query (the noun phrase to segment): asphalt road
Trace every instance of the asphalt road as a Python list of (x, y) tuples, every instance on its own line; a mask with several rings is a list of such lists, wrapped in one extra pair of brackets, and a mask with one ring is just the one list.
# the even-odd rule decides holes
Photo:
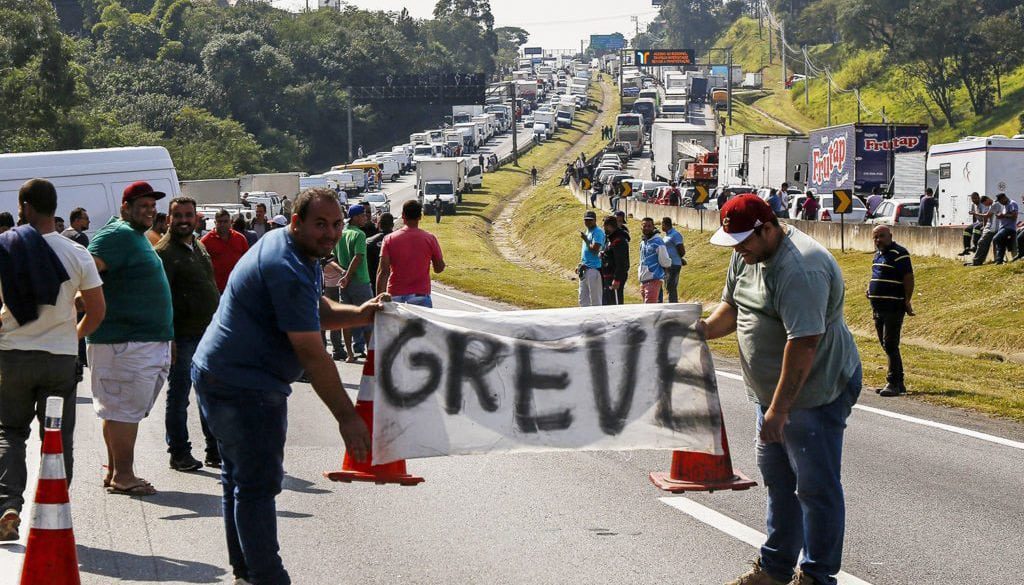
[[(417, 487), (336, 484), (322, 478), (322, 471), (339, 469), (342, 445), (335, 424), (308, 384), (296, 384), (290, 402), (285, 491), (278, 498), (281, 553), (295, 583), (643, 583), (721, 584), (742, 570), (757, 551), (742, 540), (743, 530), (724, 533), (716, 525), (764, 532), (764, 489), (667, 498), (647, 481), (647, 472), (668, 469), (668, 451), (558, 452), (526, 455), (481, 455), (409, 461), (410, 471), (427, 479)], [(1024, 567), (1024, 443), (1001, 444), (861, 410), (854, 411), (847, 434), (844, 479), (849, 503), (844, 583), (947, 585), (949, 583), (1018, 584)], [(161, 493), (147, 499), (107, 495), (100, 487), (103, 446), (87, 383), (79, 386), (76, 479), (70, 491), (83, 584), (231, 582), (219, 513), (219, 477), (204, 468), (199, 473), (178, 473), (169, 469), (163, 440), (163, 403), (141, 424), (137, 455), (140, 475), (152, 481)], [(722, 403), (736, 466), (756, 479), (752, 409), (730, 362), (717, 363)], [(863, 395), (861, 404), (970, 428), (1020, 442), (1024, 438), (1022, 427), (908, 402)], [(15, 583), (23, 542), (0, 547), (0, 583)], [(496, 304), (448, 291), (435, 297), (436, 306), (473, 311)], [(343, 380), (354, 397), (361, 370), (358, 365), (338, 364)], [(189, 418), (193, 437), (201, 437), (194, 405)], [(708, 523), (665, 503), (696, 510)]]

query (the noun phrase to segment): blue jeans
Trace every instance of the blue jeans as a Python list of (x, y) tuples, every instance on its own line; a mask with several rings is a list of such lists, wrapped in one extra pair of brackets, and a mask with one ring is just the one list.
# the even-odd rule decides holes
[(287, 426), (287, 396), (282, 392), (253, 390), (230, 386), (193, 366), (192, 374), (201, 408), (218, 443), (223, 462), (221, 471), (223, 512), (229, 560), (236, 578), (242, 578), (258, 585), (289, 585), (291, 581), (279, 555), (275, 497), (281, 492), (284, 475), (283, 463)]
[(431, 295), (423, 295), (411, 294), (409, 295), (403, 295), (393, 296), (392, 300), (397, 303), (402, 303), (425, 307), (433, 309)]
[(665, 269), (665, 276), (664, 285), (659, 293), (658, 303), (664, 302), (664, 295), (667, 290), (669, 303), (674, 303), (678, 302), (678, 284), (682, 265), (674, 265)]
[[(192, 387), (191, 369), (193, 357), (200, 339), (195, 337), (181, 337), (175, 339), (176, 351), (176, 359), (172, 364), (169, 371), (166, 404), (165, 424), (166, 434), (165, 439), (168, 446), (168, 452), (173, 456), (180, 456), (191, 453), (187, 421), (187, 411), (189, 404), (189, 394)], [(214, 455), (218, 453), (216, 442), (208, 427), (205, 416), (200, 410), (200, 423), (205, 439), (207, 455)]]
[(993, 240), (995, 248), (995, 262), (1001, 265), (1005, 260), (1005, 256), (1007, 249), (1011, 247), (1014, 243), (1016, 232), (1015, 227), (1003, 227), (998, 230)]
[[(823, 585), (836, 585), (835, 576), (840, 570), (845, 529), (845, 505), (841, 477), (841, 465), (843, 438), (846, 421), (861, 392), (862, 370), (859, 365), (842, 394), (831, 403), (819, 407), (791, 410), (785, 430), (785, 443), (757, 444), (756, 451), (758, 465), (768, 491), (767, 506), (767, 540), (760, 550), (762, 567), (775, 579), (786, 582), (791, 579), (802, 549), (805, 557), (799, 568)], [(757, 406), (757, 428), (759, 434), (767, 406)]]

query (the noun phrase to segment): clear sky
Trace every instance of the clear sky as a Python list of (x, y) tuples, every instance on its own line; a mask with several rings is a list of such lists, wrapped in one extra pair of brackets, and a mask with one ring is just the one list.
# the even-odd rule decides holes
[[(581, 39), (588, 41), (591, 34), (609, 34), (620, 31), (630, 40), (635, 26), (630, 17), (634, 15), (639, 16), (642, 31), (657, 13), (657, 8), (652, 7), (651, 0), (490, 0), (496, 27), (509, 26), (518, 26), (530, 32), (529, 46), (540, 46), (546, 49), (579, 49)], [(414, 18), (428, 18), (432, 16), (435, 0), (347, 0), (348, 4), (366, 9), (396, 11), (406, 7)], [(271, 0), (274, 6), (291, 10), (305, 9), (306, 0)], [(311, 7), (317, 7), (317, 0), (308, 0)]]

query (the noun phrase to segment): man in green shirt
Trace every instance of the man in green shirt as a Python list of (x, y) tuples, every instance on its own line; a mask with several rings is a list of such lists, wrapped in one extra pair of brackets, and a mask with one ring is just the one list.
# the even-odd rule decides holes
[(751, 400), (756, 404), (757, 462), (767, 488), (767, 538), (753, 569), (728, 585), (835, 585), (841, 562), (845, 525), (845, 506), (840, 474), (845, 423), (861, 391), (862, 370), (857, 348), (843, 316), (845, 284), (837, 262), (827, 249), (794, 227), (780, 223), (768, 204), (753, 194), (732, 198), (721, 210), (722, 225), (710, 243), (734, 249), (721, 302), (700, 326), (709, 341), (736, 332), (744, 381)]
[[(338, 263), (345, 271), (340, 283), (340, 298), (342, 303), (359, 306), (368, 301), (373, 297), (368, 268), (366, 235), (362, 228), (369, 219), (363, 206), (356, 204), (348, 209), (349, 221), (335, 249), (335, 254)], [(352, 330), (348, 329), (343, 331), (344, 341), (347, 356), (345, 362), (355, 362), (357, 354), (365, 358), (365, 347), (369, 342), (372, 331), (371, 327), (360, 327)], [(353, 353), (353, 336), (357, 350)]]
[(94, 408), (103, 422), (103, 434), (108, 454), (106, 484), (109, 493), (136, 495), (151, 495), (157, 492), (150, 483), (136, 475), (134, 469), (134, 450), (139, 422), (148, 415), (168, 375), (171, 362), (171, 343), (174, 336), (171, 293), (161, 260), (147, 238), (146, 231), (152, 227), (156, 211), (156, 201), (166, 196), (142, 181), (129, 184), (123, 192), (120, 218), (112, 218), (94, 237), (88, 248), (104, 280), (107, 311), (106, 319), (87, 340)]

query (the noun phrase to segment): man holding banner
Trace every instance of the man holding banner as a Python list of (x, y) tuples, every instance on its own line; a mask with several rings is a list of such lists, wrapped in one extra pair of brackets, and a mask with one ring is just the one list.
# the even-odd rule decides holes
[[(861, 390), (862, 372), (858, 350), (843, 317), (844, 281), (835, 259), (822, 245), (793, 227), (780, 223), (768, 205), (755, 195), (743, 195), (730, 200), (721, 211), (722, 226), (712, 238), (712, 244), (734, 248), (722, 300), (702, 327), (709, 341), (736, 331), (745, 383), (749, 396), (757, 405), (757, 461), (768, 491), (767, 540), (753, 569), (728, 585), (834, 585), (840, 568), (845, 527), (845, 506), (840, 474), (845, 423)], [(803, 561), (794, 574), (802, 549)]]
[(359, 462), (369, 457), (370, 435), (344, 390), (334, 363), (321, 342), (321, 329), (340, 329), (370, 325), (381, 306), (384, 294), (358, 307), (337, 304), (323, 296), (320, 258), (330, 256), (341, 236), (344, 218), (335, 192), (328, 189), (310, 189), (297, 196), (289, 228), (270, 231), (236, 264), (212, 321), (199, 344), (193, 360), (192, 376), (202, 412), (217, 442), (222, 458), (223, 511), (229, 559), (237, 581), (279, 585), (291, 583), (278, 552), (275, 498), (282, 488), (284, 448), (287, 429), (287, 401), (292, 385), (305, 372), (317, 394), (334, 416), (348, 451)]

